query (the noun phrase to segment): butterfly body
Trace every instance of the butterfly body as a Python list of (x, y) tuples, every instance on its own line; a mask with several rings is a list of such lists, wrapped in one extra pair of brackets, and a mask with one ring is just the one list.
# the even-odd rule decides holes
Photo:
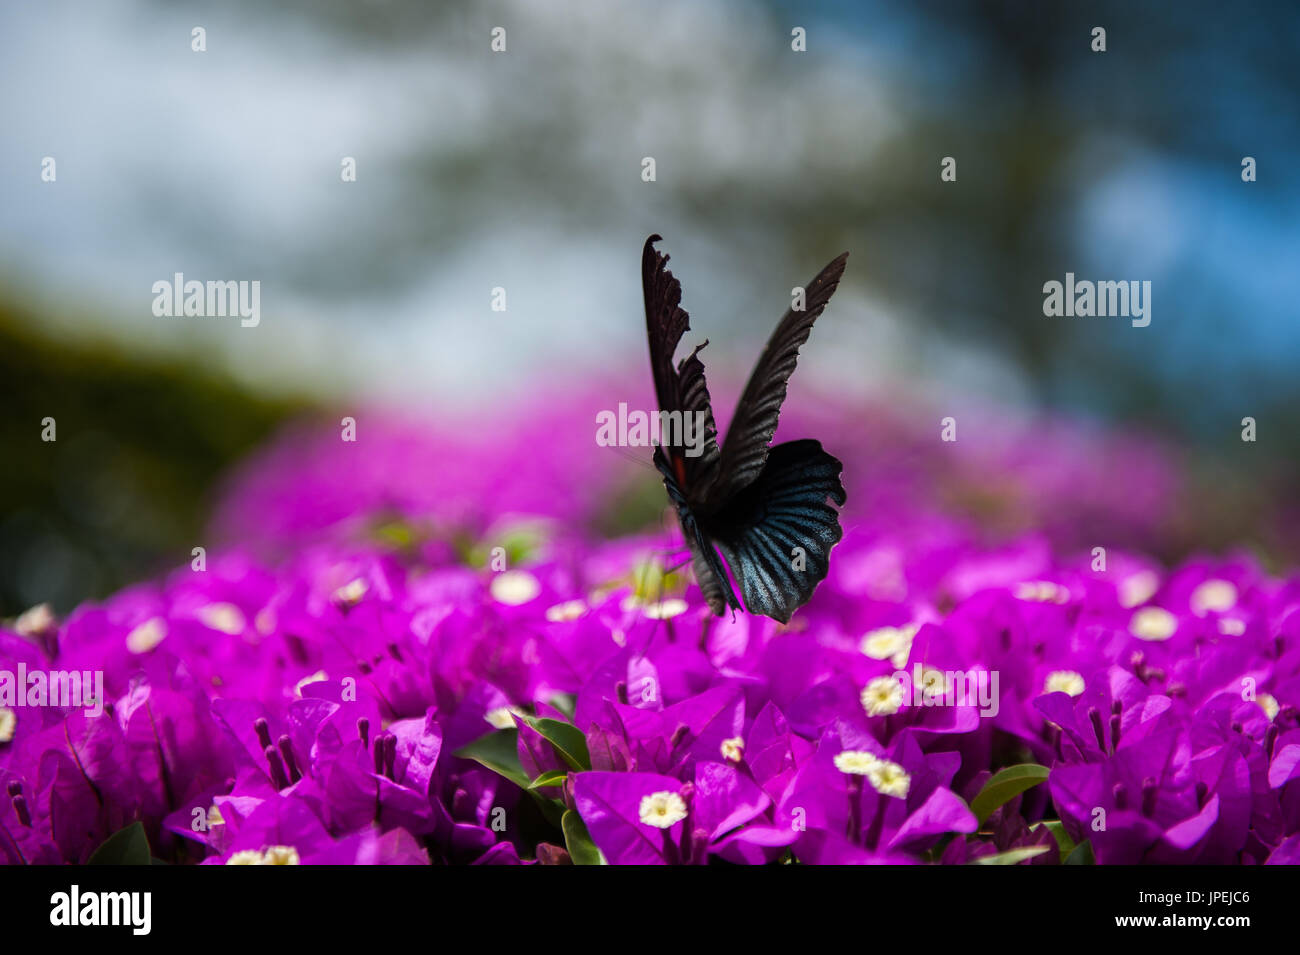
[(698, 456), (688, 457), (681, 448), (655, 447), (655, 462), (677, 514), (703, 596), (715, 615), (741, 606), (727, 571), (731, 568), (748, 610), (786, 622), (828, 573), (830, 549), (842, 538), (837, 511), (826, 500), (842, 506), (846, 498), (840, 478), (842, 464), (811, 439), (770, 446), (798, 351), (837, 285), (848, 253), (832, 261), (806, 289), (804, 308), (788, 310), (771, 337), (740, 398), (726, 441), (720, 448), (698, 347), (674, 368), (671, 357), (689, 325), (689, 315), (680, 307), (681, 287), (666, 267), (667, 259), (653, 247), (660, 237), (653, 234), (645, 243), (642, 265), (648, 336), (656, 393), (661, 411), (697, 414), (704, 423), (704, 444)]

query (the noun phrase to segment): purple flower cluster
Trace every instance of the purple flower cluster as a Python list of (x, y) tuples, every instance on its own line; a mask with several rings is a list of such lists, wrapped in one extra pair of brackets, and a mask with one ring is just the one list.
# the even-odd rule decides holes
[[(1245, 554), (1164, 567), (1103, 537), (1077, 552), (1081, 524), (1001, 536), (905, 489), (918, 466), (906, 456), (859, 467), (846, 457), (849, 503), (828, 578), (786, 627), (760, 616), (711, 617), (687, 571), (669, 569), (681, 544), (670, 530), (609, 539), (588, 529), (606, 501), (639, 484), (663, 495), (650, 471), (635, 475), (569, 423), (579, 401), (528, 420), (533, 433), (584, 439), (485, 443), (404, 424), (370, 424), (356, 445), (301, 431), (262, 455), (231, 488), (219, 520), (238, 540), (158, 583), (138, 586), (58, 620), (38, 609), (0, 630), (0, 857), (11, 863), (85, 862), (112, 834), (139, 821), (154, 857), (213, 864), (638, 863), (1300, 863), (1300, 575), (1274, 576)], [(1072, 444), (1064, 431), (1052, 438), (1050, 473), (1017, 442), (964, 468), (971, 483), (1027, 484), (1061, 500), (1098, 501), (1069, 460), (1117, 450), (1098, 438)], [(75, 707), (53, 699), (57, 673), (100, 674), (103, 697)], [(50, 699), (34, 705), (17, 672), (46, 674)], [(1176, 479), (1143, 449), (1149, 472)]]

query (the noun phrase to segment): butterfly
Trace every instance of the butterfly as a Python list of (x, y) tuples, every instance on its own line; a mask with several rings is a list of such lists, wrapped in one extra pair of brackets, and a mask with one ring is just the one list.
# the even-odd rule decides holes
[(803, 309), (790, 308), (778, 323), (741, 394), (724, 443), (720, 447), (702, 363), (698, 356), (706, 341), (673, 367), (673, 355), (690, 322), (681, 305), (681, 285), (667, 268), (668, 258), (653, 246), (663, 238), (656, 234), (648, 237), (643, 248), (642, 276), (650, 359), (659, 409), (701, 422), (701, 442), (689, 450), (661, 441), (655, 447), (654, 460), (676, 512), (701, 592), (715, 616), (741, 607), (726, 568), (733, 572), (748, 611), (786, 623), (828, 574), (830, 550), (842, 537), (838, 511), (826, 501), (842, 506), (847, 498), (841, 480), (842, 464), (815, 440), (799, 440), (770, 446), (799, 352), (840, 281), (849, 253), (838, 255), (805, 289)]

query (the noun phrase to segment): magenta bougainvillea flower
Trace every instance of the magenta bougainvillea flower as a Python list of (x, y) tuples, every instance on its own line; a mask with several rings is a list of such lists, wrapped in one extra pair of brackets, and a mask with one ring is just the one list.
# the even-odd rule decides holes
[[(642, 864), (1287, 863), (1300, 857), (1300, 574), (1265, 569), (1245, 552), (1166, 566), (1139, 548), (1157, 544), (1181, 489), (1177, 461), (1148, 446), (1054, 424), (1040, 432), (1008, 427), (982, 443), (937, 450), (884, 413), (809, 404), (804, 422), (845, 451), (843, 533), (824, 583), (786, 625), (747, 615), (712, 617), (681, 556), (655, 475), (590, 440), (598, 399), (588, 396), (533, 405), (487, 437), (362, 415), (355, 444), (304, 425), (248, 463), (228, 487), (207, 559), (57, 618), (39, 609), (0, 627), (0, 858), (9, 863), (86, 863), (114, 833), (137, 824), (154, 858), (173, 864)], [(990, 488), (1020, 507), (1018, 524), (974, 503)], [(1117, 459), (1144, 477), (1114, 486)], [(800, 437), (794, 414), (781, 435)]]

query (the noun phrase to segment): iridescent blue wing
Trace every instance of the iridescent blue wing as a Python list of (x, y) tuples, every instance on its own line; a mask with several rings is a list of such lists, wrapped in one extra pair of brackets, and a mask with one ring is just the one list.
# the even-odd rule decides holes
[(847, 498), (840, 478), (842, 464), (813, 439), (783, 443), (770, 449), (760, 475), (717, 513), (709, 516), (703, 528), (705, 538), (715, 540), (739, 584), (748, 612), (766, 615), (784, 623), (807, 600), (828, 572), (830, 550), (843, 537), (838, 512), (827, 500), (842, 506)]

